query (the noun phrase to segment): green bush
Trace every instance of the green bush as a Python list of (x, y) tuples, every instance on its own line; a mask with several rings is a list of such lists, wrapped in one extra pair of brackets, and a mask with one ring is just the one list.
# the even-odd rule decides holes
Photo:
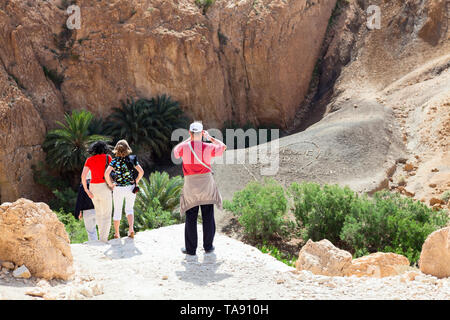
[[(170, 178), (167, 172), (160, 172), (156, 171), (151, 174), (148, 179), (143, 177), (139, 185), (140, 191), (137, 195), (134, 209), (135, 225), (135, 231), (142, 231), (148, 229), (153, 229), (181, 222), (180, 215), (178, 211), (180, 197), (184, 182), (181, 176)], [(128, 229), (128, 222), (125, 218), (121, 223), (120, 230), (121, 234), (125, 234)]]
[(278, 184), (272, 179), (266, 179), (264, 183), (254, 182), (249, 183), (244, 189), (235, 193), (231, 202), (226, 200), (224, 202), (224, 208), (229, 211), (233, 212), (238, 218), (239, 223), (244, 227), (244, 232), (250, 237), (256, 239), (260, 238), (264, 240), (270, 239), (272, 236), (281, 231), (286, 213), (287, 205), (287, 199), (283, 187)]
[(293, 183), (289, 189), (294, 199), (294, 212), (297, 222), (303, 229), (303, 241), (310, 239), (317, 241), (326, 238), (338, 247), (352, 252), (355, 258), (374, 252), (392, 252), (404, 255), (414, 264), (419, 258), (422, 246), (427, 236), (435, 230), (446, 225), (450, 221), (446, 211), (434, 211), (422, 203), (389, 191), (378, 191), (371, 199), (366, 195), (359, 196), (347, 187), (343, 188), (338, 186), (320, 185), (313, 183), (305, 183), (301, 184)]
[(292, 183), (289, 189), (294, 201), (294, 213), (297, 222), (302, 229), (302, 236), (305, 240), (310, 239), (314, 241), (318, 241), (326, 238), (334, 244), (339, 246), (340, 240), (340, 233), (344, 223), (346, 215), (349, 213), (355, 200), (357, 199), (357, 195), (348, 187), (342, 188), (336, 185), (324, 185), (323, 188), (319, 185), (315, 183), (306, 183), (300, 184), (296, 183)]
[(156, 197), (151, 202), (144, 210), (139, 210), (139, 213), (135, 217), (135, 227), (136, 231), (142, 231), (142, 230), (159, 228), (177, 223), (177, 220), (172, 217), (172, 213), (170, 211), (164, 210)]
[(50, 208), (54, 210), (62, 210), (65, 212), (73, 212), (75, 209), (77, 197), (77, 194), (71, 187), (63, 189), (61, 191), (57, 189), (53, 191), (55, 198), (50, 200), (49, 203)]
[(215, 0), (195, 0), (196, 5), (201, 9), (202, 9), (202, 13), (205, 15), (208, 9), (208, 8), (214, 4)]
[(62, 210), (58, 211), (54, 211), (60, 221), (65, 225), (66, 232), (68, 233), (71, 243), (82, 243), (88, 241), (88, 238), (84, 223), (82, 220), (75, 219), (73, 215), (69, 213), (67, 213)]
[(292, 255), (286, 254), (282, 252), (276, 247), (272, 245), (266, 244), (268, 243), (263, 243), (263, 245), (259, 247), (259, 249), (262, 253), (266, 253), (270, 255), (280, 261), (292, 267), (295, 267), (295, 263), (297, 259), (297, 257)]
[(387, 191), (381, 191), (374, 194), (373, 200), (365, 197), (354, 203), (352, 209), (346, 217), (340, 236), (345, 243), (355, 251), (355, 256), (360, 256), (364, 254), (380, 251), (385, 252), (392, 252), (406, 256), (412, 263), (418, 262), (422, 246), (428, 235), (437, 229), (445, 226), (449, 222), (449, 217), (445, 211), (434, 211), (419, 201), (415, 201), (396, 193), (391, 193)]

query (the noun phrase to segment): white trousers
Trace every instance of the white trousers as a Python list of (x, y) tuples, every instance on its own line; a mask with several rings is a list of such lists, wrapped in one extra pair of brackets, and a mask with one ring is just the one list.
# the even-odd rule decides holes
[(127, 216), (134, 214), (134, 206), (136, 195), (131, 191), (134, 189), (134, 185), (129, 186), (115, 186), (113, 190), (114, 213), (113, 218), (114, 221), (120, 221), (122, 216), (123, 203), (125, 200), (125, 212)]
[(94, 240), (98, 240), (97, 230), (96, 226), (96, 222), (95, 209), (92, 209), (88, 210), (84, 210), (83, 213), (83, 219), (87, 234), (88, 234), (88, 240), (90, 241)]

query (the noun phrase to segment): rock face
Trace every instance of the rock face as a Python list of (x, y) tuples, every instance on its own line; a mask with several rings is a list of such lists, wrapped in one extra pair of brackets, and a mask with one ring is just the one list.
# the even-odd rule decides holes
[(310, 240), (309, 239), (300, 251), (298, 259), (296, 263), (296, 270), (308, 270), (317, 275), (334, 276), (342, 276), (347, 268), (351, 265), (352, 255), (347, 251), (338, 249), (328, 240), (325, 239), (317, 242)]
[(296, 109), (306, 94), (332, 10), (337, 0), (318, 1), (294, 0), (288, 2), (280, 0), (243, 1), (218, 0), (205, 12), (192, 0), (119, 0), (111, 3), (86, 0), (75, 1), (81, 11), (81, 28), (69, 30), (66, 26), (69, 16), (62, 0), (36, 1), (9, 0), (0, 3), (0, 105), (0, 201), (12, 201), (22, 196), (38, 199), (40, 194), (33, 186), (29, 166), (42, 159), (41, 145), (46, 129), (54, 127), (54, 121), (62, 119), (64, 111), (76, 109), (88, 109), (98, 116), (107, 116), (113, 107), (117, 107), (128, 97), (150, 97), (165, 93), (180, 101), (183, 109), (193, 118), (200, 119), (210, 127), (221, 128), (226, 120), (231, 120), (243, 124), (249, 121), (256, 123), (275, 123), (285, 128), (292, 119)]
[(423, 273), (435, 276), (441, 278), (450, 277), (450, 226), (445, 228), (441, 229), (434, 232), (429, 235), (423, 245), (420, 257), (419, 264), (420, 269)]
[(351, 266), (346, 269), (345, 274), (346, 276), (350, 276), (355, 275), (359, 277), (366, 276), (371, 277), (375, 277), (379, 278), (398, 275), (402, 270), (410, 265), (409, 260), (405, 257), (401, 255), (393, 253), (388, 253), (378, 252), (352, 260)]
[(26, 199), (20, 199), (11, 204), (5, 203), (0, 206), (0, 260), (14, 262), (14, 264), (20, 266), (25, 265), (33, 276), (46, 279), (50, 279), (57, 278), (65, 280), (69, 279), (73, 273), (73, 269), (72, 265), (73, 261), (70, 245), (70, 241), (63, 225), (45, 203), (35, 203)]

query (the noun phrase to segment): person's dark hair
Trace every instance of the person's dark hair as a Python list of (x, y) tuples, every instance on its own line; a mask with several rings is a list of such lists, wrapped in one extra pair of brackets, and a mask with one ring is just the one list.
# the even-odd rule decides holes
[(107, 144), (103, 141), (96, 141), (90, 145), (88, 149), (88, 153), (92, 155), (104, 154), (108, 154), (110, 151), (110, 150)]

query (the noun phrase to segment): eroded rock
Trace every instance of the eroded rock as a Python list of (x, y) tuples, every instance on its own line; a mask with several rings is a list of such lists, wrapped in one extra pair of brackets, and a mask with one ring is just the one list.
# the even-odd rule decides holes
[(44, 203), (36, 203), (26, 199), (20, 199), (11, 204), (4, 204), (0, 206), (0, 259), (13, 262), (15, 265), (22, 266), (25, 264), (32, 276), (47, 279), (59, 278), (65, 280), (69, 279), (73, 273), (73, 260), (70, 245), (70, 241), (64, 226), (58, 219), (55, 213)]

